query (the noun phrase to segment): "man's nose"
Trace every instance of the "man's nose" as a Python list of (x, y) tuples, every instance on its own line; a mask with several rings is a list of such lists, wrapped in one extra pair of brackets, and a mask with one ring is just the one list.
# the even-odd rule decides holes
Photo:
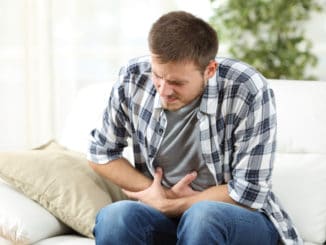
[(173, 90), (171, 86), (172, 85), (170, 85), (163, 79), (160, 80), (159, 92), (161, 96), (169, 96), (173, 94)]

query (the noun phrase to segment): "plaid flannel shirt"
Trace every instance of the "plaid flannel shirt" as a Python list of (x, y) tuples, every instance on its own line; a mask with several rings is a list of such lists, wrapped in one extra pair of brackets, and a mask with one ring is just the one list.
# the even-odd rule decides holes
[[(227, 183), (230, 197), (241, 204), (258, 210), (265, 213), (276, 227), (284, 244), (302, 244), (302, 240), (287, 214), (283, 209), (271, 189), (271, 179), (276, 141), (276, 115), (273, 91), (269, 87), (267, 82), (256, 70), (244, 63), (232, 59), (222, 58), (217, 58), (218, 68), (215, 76), (209, 80), (202, 96), (198, 113), (201, 148), (203, 158), (218, 185)], [(119, 79), (112, 89), (108, 105), (105, 109), (101, 128), (95, 129), (91, 132), (88, 159), (96, 163), (103, 164), (122, 157), (123, 148), (127, 146), (127, 138), (131, 137), (133, 142), (134, 160), (134, 167), (144, 173), (154, 174), (153, 161), (162, 141), (167, 123), (159, 97), (156, 91), (151, 78), (151, 66), (149, 56), (144, 56), (132, 60), (120, 70)]]

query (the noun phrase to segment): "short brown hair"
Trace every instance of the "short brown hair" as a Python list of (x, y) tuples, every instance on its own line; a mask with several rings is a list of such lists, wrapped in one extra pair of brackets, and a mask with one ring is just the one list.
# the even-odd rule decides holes
[(217, 34), (213, 28), (209, 24), (189, 13), (182, 11), (174, 11), (161, 16), (152, 26), (148, 38), (149, 48), (152, 53), (158, 56), (159, 59), (162, 63), (173, 62), (193, 61), (201, 70), (204, 70), (210, 61), (215, 59), (218, 48), (218, 41)]

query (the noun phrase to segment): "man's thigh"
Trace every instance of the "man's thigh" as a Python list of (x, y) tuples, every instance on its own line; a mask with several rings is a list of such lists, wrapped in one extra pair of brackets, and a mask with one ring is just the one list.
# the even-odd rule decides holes
[(277, 244), (278, 237), (278, 233), (271, 221), (263, 214), (257, 211), (253, 211), (234, 205), (221, 202), (209, 201), (204, 201), (195, 204), (186, 211), (181, 217), (177, 232), (178, 242), (181, 244), (199, 244), (198, 242), (202, 241), (206, 244), (253, 244)]
[(100, 211), (97, 216), (94, 230), (94, 234), (97, 242), (97, 244), (118, 244), (114, 242), (129, 244), (176, 244), (176, 238), (177, 222), (173, 219), (169, 218), (157, 210), (143, 203), (134, 201), (120, 201), (109, 205), (102, 209)]

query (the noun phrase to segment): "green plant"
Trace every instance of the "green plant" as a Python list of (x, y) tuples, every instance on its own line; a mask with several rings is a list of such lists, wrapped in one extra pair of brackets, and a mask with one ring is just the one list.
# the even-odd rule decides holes
[(211, 0), (212, 6), (219, 4), (218, 7), (213, 7), (214, 13), (210, 20), (211, 23), (217, 31), (222, 41), (226, 42), (231, 55), (252, 65), (263, 74), (266, 78), (307, 79), (316, 79), (306, 74), (306, 68), (312, 67), (316, 65), (318, 60), (315, 55), (311, 52), (312, 44), (310, 40), (305, 36), (304, 29), (304, 24), (310, 17), (313, 12), (322, 10), (320, 1), (316, 0), (276, 0), (272, 1), (266, 0), (223, 0)]

